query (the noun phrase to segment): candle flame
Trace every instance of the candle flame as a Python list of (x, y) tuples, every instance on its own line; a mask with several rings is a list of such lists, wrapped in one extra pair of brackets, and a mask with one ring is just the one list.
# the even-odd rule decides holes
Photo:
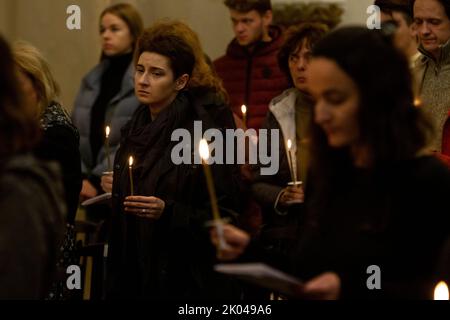
[(130, 156), (129, 161), (129, 166), (132, 167), (134, 162), (134, 160), (132, 156)]
[(242, 105), (241, 110), (244, 115), (247, 113), (247, 107), (244, 105)]
[(210, 156), (210, 153), (208, 144), (206, 140), (204, 139), (203, 138), (200, 142), (199, 146), (199, 150), (201, 158), (205, 161), (209, 161), (208, 160)]
[(110, 134), (110, 127), (108, 126), (107, 125), (105, 130), (106, 132), (106, 138), (108, 138)]
[(421, 107), (422, 103), (422, 100), (418, 97), (415, 98), (413, 103), (416, 108)]
[(289, 151), (290, 151), (292, 147), (292, 141), (289, 139), (288, 138), (287, 145)]
[(444, 281), (440, 281), (442, 282), (439, 282), (434, 291), (434, 300), (449, 300), (449, 292), (448, 287)]

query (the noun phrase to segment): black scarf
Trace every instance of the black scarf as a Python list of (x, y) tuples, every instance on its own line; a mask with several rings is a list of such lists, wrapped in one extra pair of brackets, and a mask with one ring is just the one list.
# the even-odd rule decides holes
[(96, 163), (98, 154), (104, 143), (105, 135), (106, 115), (109, 103), (116, 95), (120, 92), (124, 76), (133, 58), (133, 53), (129, 53), (121, 56), (106, 58), (109, 62), (101, 77), (100, 91), (94, 104), (91, 110), (90, 137), (91, 150), (94, 163)]
[[(134, 175), (137, 179), (142, 179), (151, 170), (153, 170), (156, 163), (166, 152), (170, 146), (171, 142), (171, 136), (174, 130), (184, 127), (183, 125), (193, 112), (189, 112), (191, 108), (187, 94), (182, 91), (168, 107), (161, 112), (155, 120), (151, 119), (150, 111), (148, 106), (141, 106), (136, 112), (130, 125), (123, 145), (127, 145), (127, 152), (135, 158)], [(154, 185), (149, 188), (148, 192), (153, 192), (155, 187)], [(157, 179), (153, 179), (152, 184), (156, 184)]]

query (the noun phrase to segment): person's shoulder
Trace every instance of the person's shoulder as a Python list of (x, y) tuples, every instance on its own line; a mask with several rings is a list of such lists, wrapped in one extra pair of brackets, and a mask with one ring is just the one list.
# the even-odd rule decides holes
[(297, 96), (297, 89), (293, 88), (289, 88), (284, 91), (279, 95), (272, 99), (270, 103), (271, 106), (275, 106), (286, 100)]
[(209, 88), (192, 88), (186, 93), (188, 98), (191, 102), (195, 109), (197, 114), (201, 118), (205, 116), (210, 117), (216, 123), (223, 127), (234, 128), (234, 122), (232, 119), (232, 114), (231, 110), (226, 102), (224, 98), (221, 94), (214, 90)]
[(71, 134), (78, 136), (78, 129), (74, 126), (72, 121), (68, 113), (61, 104), (56, 102), (52, 102), (46, 109), (42, 115), (40, 120), (42, 128), (46, 130), (50, 128), (58, 128), (63, 129), (63, 131), (67, 130), (71, 132)]
[(269, 31), (269, 33), (271, 37), (271, 41), (267, 43), (268, 44), (260, 48), (262, 56), (263, 55), (272, 56), (277, 56), (279, 50), (280, 50), (284, 43), (283, 31), (280, 26), (275, 25), (271, 25)]
[(0, 174), (1, 176), (0, 181), (3, 189), (6, 186), (10, 192), (29, 194), (36, 196), (42, 195), (42, 193), (35, 193), (39, 190), (46, 193), (51, 193), (55, 196), (62, 195), (61, 175), (59, 167), (56, 163), (39, 160), (30, 154), (23, 154), (11, 158), (4, 163)]
[(225, 54), (214, 60), (213, 64), (216, 71), (217, 72), (219, 73), (226, 70), (227, 67), (232, 59), (228, 54)]
[(225, 54), (214, 60), (214, 65), (216, 68), (225, 66), (231, 61), (246, 59), (247, 59), (247, 55), (245, 50), (243, 46), (239, 45), (235, 38), (228, 44)]
[(429, 185), (444, 185), (450, 187), (450, 171), (448, 167), (440, 160), (436, 156), (430, 155), (421, 156), (408, 161), (402, 166), (405, 173), (409, 175), (420, 184)]
[(217, 64), (221, 64), (224, 60), (226, 60), (227, 57), (225, 53), (224, 55), (222, 55), (217, 58), (213, 61), (213, 65), (216, 66)]
[(31, 176), (41, 177), (47, 180), (52, 180), (56, 177), (60, 176), (59, 170), (56, 164), (54, 163), (40, 160), (31, 154), (27, 153), (28, 154), (23, 154), (12, 157), (5, 162), (2, 169), (2, 176), (15, 176), (26, 175)]
[(201, 87), (197, 87), (189, 88), (189, 90), (185, 92), (187, 96), (196, 103), (198, 103), (204, 105), (216, 105), (220, 106), (225, 104), (225, 101), (221, 94), (212, 88), (207, 87), (203, 87), (199, 86)]
[(95, 82), (99, 81), (101, 78), (101, 76), (106, 67), (108, 62), (104, 60), (105, 61), (101, 61), (88, 71), (83, 78), (82, 84), (89, 86), (93, 86)]

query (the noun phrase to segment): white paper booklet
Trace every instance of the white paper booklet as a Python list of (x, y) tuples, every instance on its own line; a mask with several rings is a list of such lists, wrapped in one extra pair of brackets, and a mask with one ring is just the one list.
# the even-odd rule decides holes
[(105, 193), (103, 194), (87, 200), (82, 203), (81, 205), (83, 206), (87, 206), (95, 204), (107, 203), (112, 197), (112, 194), (110, 193)]
[(218, 272), (234, 276), (241, 279), (273, 290), (276, 292), (291, 296), (295, 295), (295, 289), (302, 286), (302, 281), (277, 269), (271, 267), (263, 263), (240, 263), (236, 264), (218, 264), (213, 268)]

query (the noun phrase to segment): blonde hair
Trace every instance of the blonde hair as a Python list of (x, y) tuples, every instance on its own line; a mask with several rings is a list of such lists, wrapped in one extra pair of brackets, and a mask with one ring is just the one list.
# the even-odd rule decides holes
[(37, 48), (26, 42), (22, 41), (18, 41), (13, 44), (12, 49), (14, 60), (16, 64), (31, 80), (38, 97), (38, 110), (40, 116), (51, 102), (56, 100), (58, 98), (60, 91), (59, 87), (52, 74), (49, 65), (41, 53)]
[(182, 38), (192, 49), (195, 57), (195, 64), (191, 79), (189, 80), (188, 88), (197, 89), (208, 89), (214, 91), (222, 97), (225, 102), (228, 102), (228, 96), (224, 88), (221, 80), (215, 72), (210, 62), (204, 52), (198, 36), (186, 23), (176, 20), (163, 19), (163, 20), (158, 21), (152, 26), (152, 30), (162, 35), (170, 35)]

